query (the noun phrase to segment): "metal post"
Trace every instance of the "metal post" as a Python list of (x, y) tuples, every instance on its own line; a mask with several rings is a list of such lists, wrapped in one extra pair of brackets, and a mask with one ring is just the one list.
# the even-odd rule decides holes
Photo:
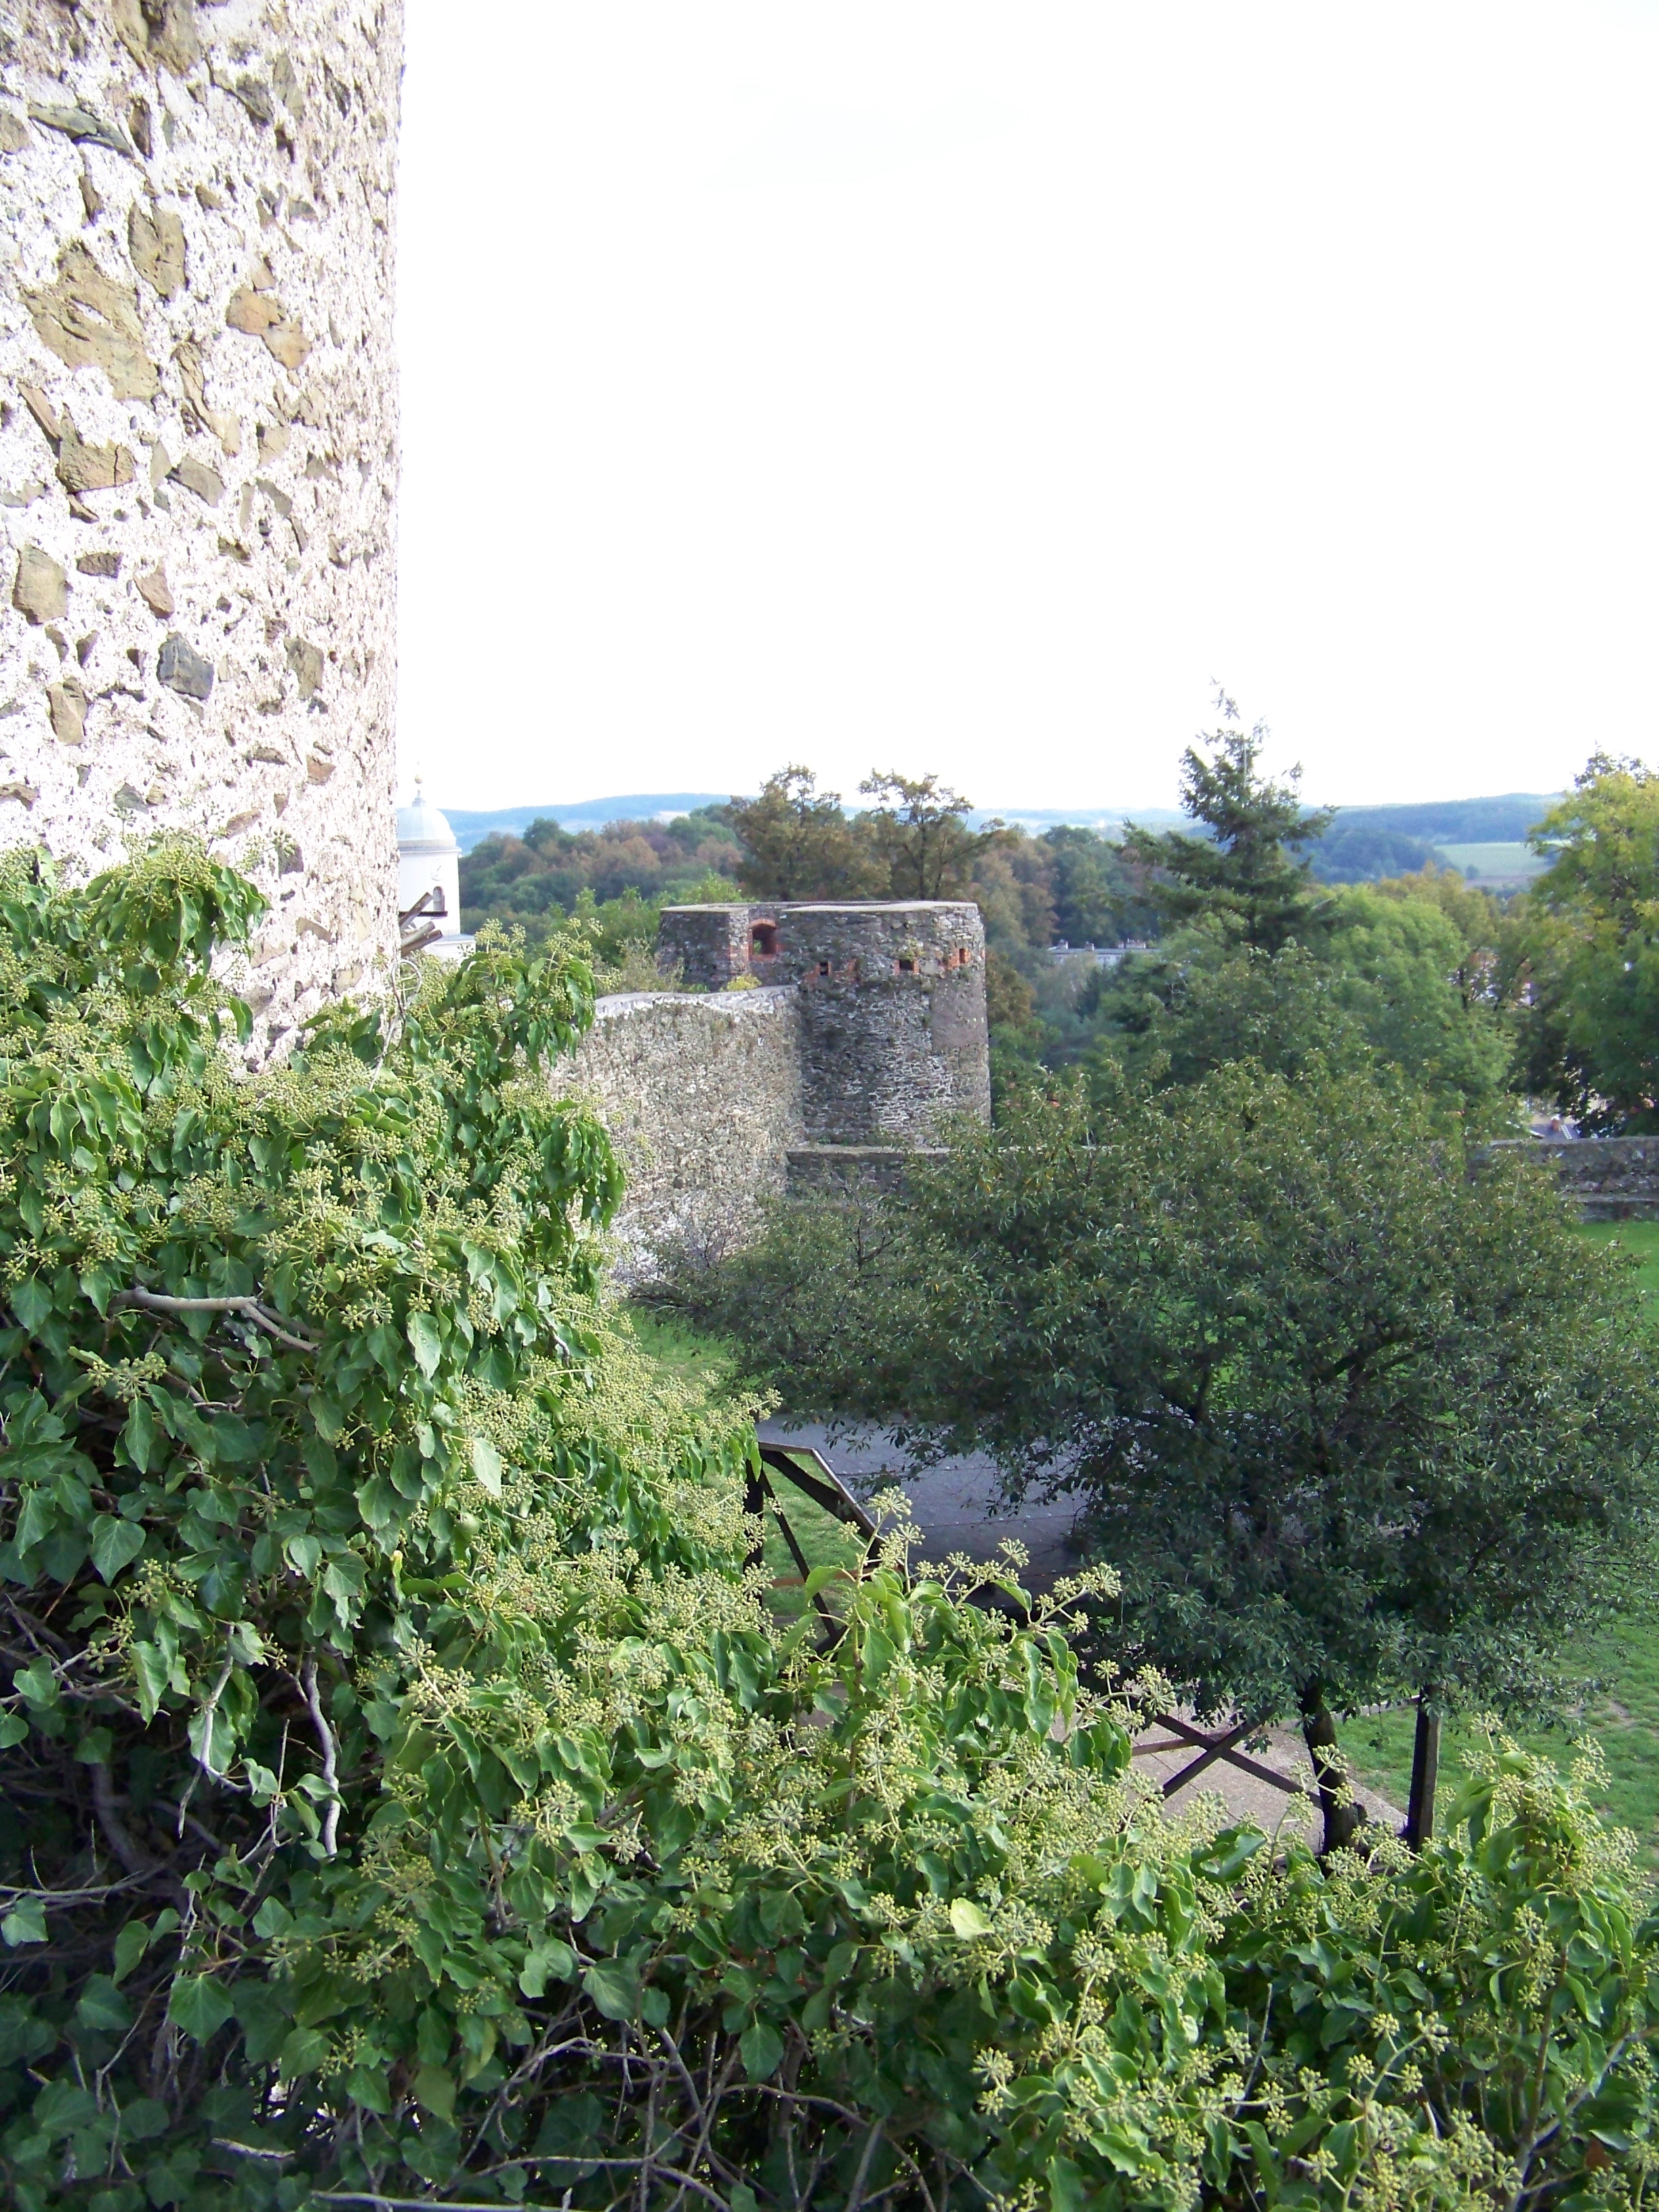
[(1404, 1839), (1412, 1849), (1420, 1850), (1432, 1835), (1435, 1796), (1439, 1749), (1440, 1719), (1429, 1709), (1432, 1691), (1426, 1688), (1418, 1698), (1412, 1779)]

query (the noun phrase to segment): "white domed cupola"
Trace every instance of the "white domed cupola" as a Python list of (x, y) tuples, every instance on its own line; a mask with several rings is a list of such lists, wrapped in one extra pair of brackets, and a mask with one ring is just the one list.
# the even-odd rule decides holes
[(459, 874), (459, 847), (447, 817), (424, 794), (422, 782), (417, 778), (410, 803), (397, 810), (398, 857), (398, 908), (406, 938), (436, 929), (437, 938), (427, 939), (432, 950), (459, 949), (461, 936)]

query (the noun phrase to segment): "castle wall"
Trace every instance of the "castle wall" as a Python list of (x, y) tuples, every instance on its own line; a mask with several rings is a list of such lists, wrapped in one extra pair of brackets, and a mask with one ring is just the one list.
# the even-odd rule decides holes
[(781, 1193), (786, 1185), (788, 1152), (802, 1142), (800, 994), (793, 989), (759, 988), (712, 995), (661, 993), (618, 994), (599, 1000), (592, 1030), (555, 1073), (555, 1088), (594, 1105), (628, 1172), (628, 1194), (617, 1228), (624, 1277), (649, 1273), (653, 1249), (676, 1243), (711, 1255), (732, 1248), (753, 1227), (758, 1198)]
[(750, 961), (751, 923), (754, 919), (775, 919), (780, 908), (774, 904), (750, 906), (724, 905), (684, 906), (664, 908), (659, 920), (656, 951), (659, 967), (665, 970), (678, 966), (684, 985), (693, 989), (720, 991), (736, 975), (755, 973), (757, 981), (793, 981), (757, 973)]
[(332, 992), (370, 988), (397, 953), (392, 751), (396, 403), (392, 336), (394, 173), (401, 45), (401, 0), (23, 0), (0, 37), (0, 845), (41, 842), (72, 866), (95, 871), (152, 830), (191, 828), (261, 884), (271, 901), (246, 982), (265, 1049)]

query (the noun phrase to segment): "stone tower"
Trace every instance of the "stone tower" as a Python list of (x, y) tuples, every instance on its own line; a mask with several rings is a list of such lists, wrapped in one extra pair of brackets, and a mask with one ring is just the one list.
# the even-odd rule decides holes
[(659, 932), (659, 961), (680, 964), (685, 982), (721, 991), (735, 978), (794, 988), (799, 1001), (801, 1112), (805, 1141), (814, 1146), (917, 1146), (934, 1141), (954, 1115), (989, 1121), (990, 1097), (984, 933), (978, 907), (968, 902), (908, 902), (861, 904), (779, 903), (665, 908)]
[(401, 44), (401, 0), (23, 0), (0, 30), (0, 502), (5, 612), (0, 635), (0, 845), (39, 842), (78, 868), (106, 866), (145, 831), (189, 827), (260, 883), (271, 901), (246, 983), (266, 1049), (331, 993), (369, 987), (395, 957), (397, 936), (392, 788), (396, 406), (392, 338), (394, 173)]

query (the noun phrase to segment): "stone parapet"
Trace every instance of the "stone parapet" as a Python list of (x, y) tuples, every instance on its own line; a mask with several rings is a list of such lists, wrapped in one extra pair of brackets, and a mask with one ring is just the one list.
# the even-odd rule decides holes
[(797, 988), (801, 1000), (803, 1107), (809, 1140), (823, 1145), (917, 1144), (937, 1140), (955, 1116), (989, 1120), (990, 1097), (983, 927), (977, 907), (969, 901), (853, 902), (765, 902), (664, 908), (657, 953), (664, 967), (678, 962), (686, 981), (716, 992), (734, 979)]
[(803, 1005), (803, 1099), (809, 1139), (829, 1145), (923, 1144), (937, 1141), (954, 1117), (989, 1121), (990, 1102), (983, 927), (977, 908), (970, 902), (915, 902), (867, 906), (802, 905), (784, 909), (779, 919), (780, 956), (793, 966)]

